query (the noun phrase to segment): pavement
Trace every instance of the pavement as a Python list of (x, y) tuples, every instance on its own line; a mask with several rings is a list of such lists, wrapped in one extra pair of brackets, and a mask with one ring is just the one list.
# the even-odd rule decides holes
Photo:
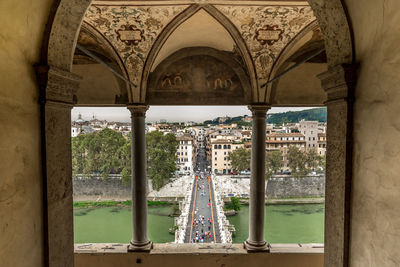
[[(209, 165), (207, 161), (204, 149), (199, 149), (197, 158), (196, 167), (197, 171), (195, 175), (193, 186), (192, 199), (190, 206), (190, 210), (185, 238), (185, 243), (192, 243), (196, 237), (196, 233), (199, 237), (204, 232), (211, 232), (211, 238), (204, 238), (204, 243), (220, 243), (221, 241), (218, 224), (217, 212), (216, 212), (214, 196), (211, 180), (211, 175), (207, 170)], [(213, 222), (209, 223), (208, 219), (209, 219)], [(204, 217), (204, 220), (200, 219)]]

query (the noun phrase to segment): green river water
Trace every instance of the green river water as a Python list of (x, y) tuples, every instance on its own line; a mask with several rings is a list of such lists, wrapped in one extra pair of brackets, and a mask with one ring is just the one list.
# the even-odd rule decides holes
[[(324, 237), (324, 204), (306, 204), (304, 205), (270, 205), (265, 207), (266, 218), (265, 221), (265, 240), (271, 243), (323, 243)], [(129, 243), (131, 234), (131, 211), (129, 208), (107, 207), (102, 208), (96, 208), (78, 209), (74, 210), (74, 243)], [(174, 222), (173, 218), (166, 216), (171, 212), (171, 207), (167, 206), (160, 207), (148, 207), (148, 229), (149, 239), (156, 243), (174, 242), (174, 235), (169, 234), (168, 229), (172, 227)], [(249, 206), (242, 206), (242, 209), (237, 216), (228, 217), (229, 221), (236, 226), (236, 235), (233, 239), (233, 243), (241, 243), (248, 238), (248, 224)]]

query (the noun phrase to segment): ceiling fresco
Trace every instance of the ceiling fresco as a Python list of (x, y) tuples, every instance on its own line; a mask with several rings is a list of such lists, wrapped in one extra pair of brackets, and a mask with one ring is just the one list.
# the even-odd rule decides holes
[(99, 5), (91, 5), (86, 14), (84, 20), (99, 31), (113, 45), (126, 66), (130, 80), (139, 87), (140, 79), (146, 58), (157, 37), (164, 27), (177, 15), (187, 7), (187, 5), (165, 6), (117, 6)]
[[(136, 1), (119, 3), (111, 1), (96, 1), (88, 10), (83, 21), (89, 24), (101, 34), (114, 48), (127, 70), (129, 78), (139, 89), (143, 70), (148, 55), (157, 38), (169, 23), (191, 5), (186, 1), (168, 5), (161, 1), (150, 1), (143, 5), (139, 5)], [(285, 47), (311, 23), (316, 20), (310, 7), (304, 2), (293, 5), (274, 5), (270, 3), (256, 5), (254, 1), (246, 5), (243, 1), (231, 2), (222, 4), (216, 2), (212, 5), (237, 27), (239, 35), (243, 38), (252, 58), (258, 81), (258, 87), (266, 82), (274, 64)], [(141, 97), (132, 100), (140, 101)]]
[(266, 82), (274, 62), (276, 61), (280, 53), (297, 34), (308, 25), (315, 20), (311, 7), (307, 6), (216, 6), (219, 10), (233, 22), (240, 32), (250, 51), (256, 68), (259, 84), (260, 85)]

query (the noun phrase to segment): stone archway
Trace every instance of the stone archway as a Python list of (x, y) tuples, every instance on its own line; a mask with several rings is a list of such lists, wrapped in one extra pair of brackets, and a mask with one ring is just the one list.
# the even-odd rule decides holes
[[(92, 0), (60, 0), (55, 5), (48, 22), (48, 27), (43, 41), (42, 58), (42, 65), (37, 67), (42, 104), (43, 160), (44, 191), (45, 256), (47, 266), (73, 266), (73, 231), (71, 161), (70, 126), (70, 110), (74, 103), (74, 92), (78, 90), (80, 77), (71, 73), (72, 62), (76, 43), (82, 21), (85, 13)], [(349, 206), (351, 177), (352, 141), (352, 109), (353, 91), (355, 83), (355, 74), (354, 67), (350, 65), (354, 63), (354, 51), (350, 26), (346, 16), (346, 12), (340, 0), (325, 1), (315, 0), (307, 0), (312, 8), (324, 35), (329, 71), (319, 76), (328, 96), (328, 151), (327, 176), (325, 242), (325, 266), (347, 266), (349, 253)]]

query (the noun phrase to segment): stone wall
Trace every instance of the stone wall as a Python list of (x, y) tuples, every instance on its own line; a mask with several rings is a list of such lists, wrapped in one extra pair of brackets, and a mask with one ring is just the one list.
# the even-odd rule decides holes
[(131, 189), (129, 185), (127, 186), (123, 185), (122, 181), (121, 176), (117, 175), (110, 175), (108, 179), (104, 179), (100, 176), (93, 176), (89, 178), (77, 177), (73, 177), (73, 193), (74, 199), (90, 199), (94, 197), (109, 198), (122, 198), (131, 199)]
[(266, 192), (267, 198), (272, 198), (301, 197), (310, 197), (325, 196), (325, 176), (310, 176), (308, 177), (301, 178), (283, 177), (274, 177), (270, 179), (266, 182)]
[[(111, 175), (108, 179), (104, 180), (101, 176), (92, 176), (91, 178), (75, 177), (73, 179), (73, 195), (75, 200), (87, 200), (100, 198), (113, 199), (131, 199), (130, 186), (123, 186), (121, 177), (118, 175)], [(267, 198), (309, 197), (317, 197), (325, 195), (325, 176), (313, 176), (302, 178), (293, 178), (284, 176), (286, 177), (272, 177), (266, 184), (266, 192)], [(175, 199), (175, 197), (166, 197), (164, 198), (159, 196), (154, 199), (168, 201)], [(249, 177), (241, 177), (249, 182), (250, 182)], [(151, 192), (151, 184), (149, 181), (149, 189)]]

